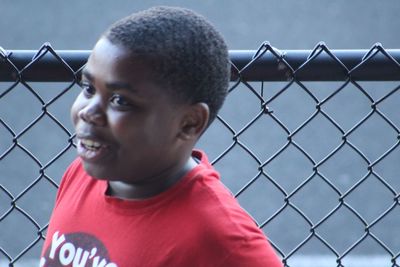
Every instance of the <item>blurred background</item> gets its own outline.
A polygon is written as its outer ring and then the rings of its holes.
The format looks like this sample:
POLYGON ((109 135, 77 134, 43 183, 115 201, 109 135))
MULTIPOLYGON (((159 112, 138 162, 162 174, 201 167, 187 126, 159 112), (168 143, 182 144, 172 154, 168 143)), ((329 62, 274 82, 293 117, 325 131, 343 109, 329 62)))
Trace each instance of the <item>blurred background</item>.
MULTIPOLYGON (((368 49, 378 42, 386 49, 399 48, 400 4, 398 0, 375 1, 371 0, 302 0, 195 1, 191 0, 159 1, 138 1, 116 0, 112 1, 78 0, 63 1, 47 0, 26 1, 0 0, 0 46, 7 50, 38 50, 44 42, 49 42, 55 50, 90 50, 99 36, 114 21, 133 12, 157 5, 165 5, 187 7, 207 17, 224 36, 231 50, 256 50, 265 40, 278 49, 313 49, 321 40, 331 49, 368 49)), ((0 162, 0 183, 15 197, 23 193, 17 204, 43 227, 46 223, 52 209, 56 188, 43 178, 27 192, 23 191, 40 175, 37 164, 20 149, 15 149, 0 162)), ((33 153, 44 166, 68 145, 67 134, 45 116, 41 121, 20 138, 20 142, 33 153)), ((0 117, 18 133, 41 114, 41 105, 24 86, 19 86, 0 100, 0 117)), ((289 253, 307 238, 311 230, 304 219, 291 209, 286 209, 283 213, 264 227, 264 231, 285 254, 289 253)), ((260 179, 239 196, 239 200, 258 223, 262 223, 275 213, 284 203, 282 193, 267 179, 260 179)), ((336 248, 339 255, 346 251, 363 236, 364 227, 352 212, 342 208, 318 230, 320 235, 336 248)), ((291 199, 314 224, 338 205, 338 195, 320 179, 315 179, 291 199)), ((392 193, 372 176, 347 200, 370 224, 394 203, 392 193)), ((35 240, 37 229, 19 212, 14 211, 0 222, 0 247, 14 258, 35 240)), ((294 150, 288 149, 279 159, 266 167, 266 172, 290 193, 312 173, 312 165, 294 150)), ((324 165, 322 171, 344 193, 366 174, 366 164, 352 149, 342 149, 335 160, 324 165)), ((224 183, 235 193, 257 174, 258 166, 249 154, 236 146, 229 155, 216 163, 216 168, 221 172, 224 183)), ((264 162, 285 143, 286 134, 268 118, 259 122, 240 139, 264 162)), ((294 85, 291 90, 270 105, 291 131, 302 123, 315 109, 315 104, 294 85)), ((379 118, 372 118, 354 141, 373 162, 394 144, 397 135, 379 118)), ((370 110, 369 103, 352 85, 326 109, 347 131, 370 110)), ((256 96, 245 86, 240 86, 232 92, 220 113, 235 130, 239 130, 257 114, 256 96)), ((316 159, 320 160, 340 143, 337 133, 324 119, 316 119, 316 125, 311 125, 299 135, 297 141, 316 159)), ((346 266, 389 266, 391 255, 375 241, 369 238, 350 253, 346 266)), ((314 237, 292 257, 293 266, 336 266, 334 253, 314 237)), ((232 143, 232 137, 220 122, 215 122, 198 145, 214 159, 232 143)), ((374 232, 396 255, 400 250, 400 242, 396 235, 400 230, 400 208, 396 209, 382 221, 382 226, 374 232)), ((69 118, 69 107, 80 90, 75 86, 48 108, 69 131, 73 132, 69 118)), ((398 178, 400 154, 397 148, 380 167, 380 171, 398 193, 400 182, 398 178)), ((30 83, 46 103, 61 92, 69 83, 30 83)), ((65 168, 75 156, 74 149, 68 149, 56 163, 46 168, 46 175, 58 182, 65 168)), ((363 83, 367 91, 378 98, 398 86, 398 82, 384 84, 376 83, 363 83)), ((42 243, 38 242, 14 266, 36 266, 42 243)), ((340 86, 340 82, 307 84, 314 93, 322 98, 340 86)), ((382 108, 399 127, 400 123, 398 109, 400 98, 398 93, 382 108)), ((0 126, 0 156, 12 143, 11 135, 0 126)), ((0 191, 0 217, 10 208, 10 198, 0 191)), ((273 96, 285 83, 270 83, 265 86, 266 95, 273 96)), ((10 83, 0 83, 0 94, 9 87, 10 83)), ((0 266, 5 266, 6 260, 0 252, 0 266)), ((259 90, 260 84, 254 84, 254 89, 259 90)))
POLYGON ((44 41, 50 42, 56 49, 91 49, 98 37, 111 23, 125 15, 156 5, 172 5, 190 8, 204 15, 219 29, 226 39, 230 49, 255 49, 264 41, 268 41, 275 46, 281 49, 311 49, 320 41, 324 41, 330 48, 337 49, 369 48, 376 42, 380 42, 387 48, 397 48, 399 39, 396 30, 400 24, 398 16, 400 2, 393 0, 374 1, 370 0, 338 0, 334 1, 308 0, 299 1, 291 0, 265 0, 230 1, 226 0, 213 1, 207 0, 201 1, 181 0, 157 1, 153 0, 143 1, 129 1, 125 0, 105 1, 86 0, 56 1, 45 0, 27 1, 0 0, 2 13, 0 17, 1 46, 6 49, 36 49, 41 46, 44 41))

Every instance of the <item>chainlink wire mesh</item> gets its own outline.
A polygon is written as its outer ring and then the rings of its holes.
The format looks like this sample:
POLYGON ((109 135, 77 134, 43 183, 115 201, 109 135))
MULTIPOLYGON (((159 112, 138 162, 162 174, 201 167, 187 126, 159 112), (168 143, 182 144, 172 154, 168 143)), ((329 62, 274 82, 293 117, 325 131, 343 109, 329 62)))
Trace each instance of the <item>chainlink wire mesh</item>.
MULTIPOLYGON (((400 65, 380 44, 376 45, 350 70, 322 43, 317 45, 304 63, 295 67, 289 64, 278 50, 264 42, 247 65, 239 69, 233 64, 233 78, 227 99, 217 119, 200 140, 198 147, 206 151, 222 175, 222 179, 266 234, 286 266, 400 266, 400 260, 400 211, 399 202, 400 180, 400 149, 399 82, 357 81, 352 74, 367 67, 370 60, 378 54, 384 56, 389 64, 400 72, 400 65), (286 81, 246 81, 241 74, 250 69, 264 53, 277 58, 288 72, 286 81), (341 81, 306 82, 298 78, 298 74, 307 69, 313 70, 313 62, 324 53, 346 77, 341 81)), ((80 90, 77 84, 79 70, 72 68, 46 43, 27 66, 16 67, 7 51, 0 51, 1 64, 15 73, 15 81, 0 83, 0 266, 37 266, 39 256, 56 192, 62 173, 75 156, 73 130, 69 117, 69 108, 80 90), (45 54, 53 56, 71 78, 69 82, 29 82, 23 77, 42 74, 37 67, 45 54)))

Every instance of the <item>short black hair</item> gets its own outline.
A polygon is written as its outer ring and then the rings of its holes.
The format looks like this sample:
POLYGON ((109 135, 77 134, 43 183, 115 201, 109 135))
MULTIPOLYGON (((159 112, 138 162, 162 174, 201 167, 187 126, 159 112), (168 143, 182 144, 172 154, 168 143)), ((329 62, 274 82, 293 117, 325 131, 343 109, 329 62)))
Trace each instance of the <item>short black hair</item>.
POLYGON ((172 93, 174 98, 192 103, 192 104, 202 102, 208 104, 210 111, 209 124, 214 120, 226 97, 230 76, 230 66, 227 46, 221 34, 202 16, 186 8, 158 6, 131 15, 116 22, 102 35, 112 43, 121 45, 126 48, 133 54, 145 59, 155 71, 154 75, 156 80, 172 93))

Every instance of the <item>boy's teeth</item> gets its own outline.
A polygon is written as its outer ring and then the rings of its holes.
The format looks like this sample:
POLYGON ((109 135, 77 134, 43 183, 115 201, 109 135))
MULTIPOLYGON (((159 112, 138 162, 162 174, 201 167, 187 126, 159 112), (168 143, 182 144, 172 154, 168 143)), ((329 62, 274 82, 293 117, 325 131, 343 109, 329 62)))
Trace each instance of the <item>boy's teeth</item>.
POLYGON ((93 149, 97 149, 101 147, 101 144, 95 141, 86 139, 82 139, 81 141, 82 143, 85 147, 93 149))

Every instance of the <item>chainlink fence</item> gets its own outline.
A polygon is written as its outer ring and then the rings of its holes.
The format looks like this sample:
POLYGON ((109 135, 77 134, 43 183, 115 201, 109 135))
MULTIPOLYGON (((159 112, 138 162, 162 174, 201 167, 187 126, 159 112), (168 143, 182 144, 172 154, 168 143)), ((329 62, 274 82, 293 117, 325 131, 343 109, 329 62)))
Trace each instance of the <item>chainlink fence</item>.
MULTIPOLYGON (((227 100, 218 117, 199 142, 198 147, 206 151, 215 166, 222 173, 222 179, 267 235, 286 266, 400 266, 400 207, 399 203, 400 181, 400 108, 400 50, 385 49, 378 43, 369 50, 331 50, 322 42, 312 50, 279 50, 264 42, 257 51, 230 51, 232 66, 232 80, 227 100)), ((0 51, 0 266, 37 266, 39 257, 58 184, 64 170, 75 156, 73 131, 69 116, 69 108, 80 90, 77 84, 80 71, 90 51, 54 51, 48 43, 37 51, 0 51)))

